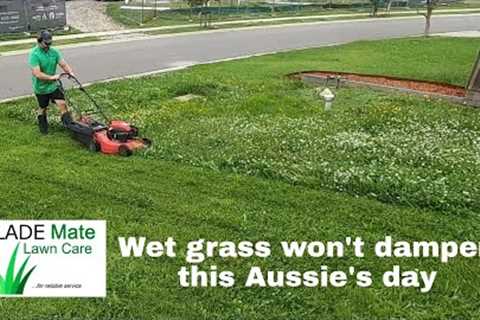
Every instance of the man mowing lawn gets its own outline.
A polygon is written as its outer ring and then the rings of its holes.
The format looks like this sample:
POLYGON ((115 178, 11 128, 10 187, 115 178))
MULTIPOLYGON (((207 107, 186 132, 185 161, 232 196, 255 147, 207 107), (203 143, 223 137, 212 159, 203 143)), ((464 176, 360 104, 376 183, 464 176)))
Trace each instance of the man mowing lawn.
POLYGON ((51 47, 52 43, 52 35, 49 31, 43 30, 39 35, 37 39, 38 45, 32 49, 29 55, 29 64, 32 70, 32 75, 33 89, 37 99, 39 107, 38 112, 38 121, 39 129, 42 134, 47 134, 48 130, 47 109, 50 102, 54 102, 58 107, 62 115, 62 122, 67 125, 71 120, 71 116, 66 105, 63 92, 59 88, 57 82, 60 76, 56 72, 58 64, 67 74, 74 75, 71 67, 66 63, 58 49, 51 47))

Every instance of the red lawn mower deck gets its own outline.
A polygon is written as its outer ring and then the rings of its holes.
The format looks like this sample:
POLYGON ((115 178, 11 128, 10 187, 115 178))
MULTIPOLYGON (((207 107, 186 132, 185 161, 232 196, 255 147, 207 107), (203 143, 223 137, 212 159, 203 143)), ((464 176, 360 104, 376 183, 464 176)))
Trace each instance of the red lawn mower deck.
POLYGON ((88 93, 78 79, 67 74, 62 74, 58 81, 60 90, 64 92, 68 105, 75 112, 76 120, 67 116, 62 117, 65 127, 71 132, 73 137, 88 147, 93 152, 100 152, 107 154, 126 156, 132 155, 136 150, 143 149, 151 145, 151 141, 144 138, 139 138, 139 130, 127 122, 119 120, 109 120, 108 118, 92 96, 88 93), (65 93, 64 87, 61 79, 66 77, 73 81, 78 87, 88 98, 92 104, 92 109, 82 111, 79 107, 72 103, 65 93), (97 120, 100 117, 102 121, 97 120))

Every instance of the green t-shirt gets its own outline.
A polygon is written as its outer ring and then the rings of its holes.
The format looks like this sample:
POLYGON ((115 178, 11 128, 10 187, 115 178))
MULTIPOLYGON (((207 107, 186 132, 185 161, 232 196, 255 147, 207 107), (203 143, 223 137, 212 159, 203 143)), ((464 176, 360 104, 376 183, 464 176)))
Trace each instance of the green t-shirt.
MULTIPOLYGON (((39 66, 41 71, 42 72, 48 75, 55 75, 58 63, 62 60, 62 56, 59 50, 52 47, 50 47, 48 51, 46 51, 38 46, 35 46, 31 51, 29 55, 29 64, 31 68, 39 66)), ((39 94, 48 94, 54 92, 58 87, 56 81, 44 81, 32 76, 33 87, 34 93, 39 94)))

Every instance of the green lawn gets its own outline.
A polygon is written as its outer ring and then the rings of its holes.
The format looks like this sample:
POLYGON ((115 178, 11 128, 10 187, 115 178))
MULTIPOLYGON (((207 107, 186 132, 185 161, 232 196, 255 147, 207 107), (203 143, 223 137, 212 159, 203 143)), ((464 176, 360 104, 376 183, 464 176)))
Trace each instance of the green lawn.
POLYGON ((120 258, 116 237, 121 236, 144 235, 150 239, 176 238, 182 251, 187 241, 199 238, 214 240, 267 240, 274 244, 282 240, 330 240, 362 235, 368 246, 388 235, 404 240, 478 240, 480 236, 480 114, 478 110, 421 98, 377 92, 364 89, 340 89, 332 112, 325 112, 313 89, 284 76, 292 72, 319 69, 375 73, 464 84, 480 44, 480 39, 431 38, 362 42, 335 47, 306 50, 202 66, 160 76, 95 85, 91 90, 101 100, 112 105, 111 113, 137 123, 155 143, 151 151, 128 158, 112 157, 90 153, 76 143, 56 124, 50 136, 40 137, 34 124, 34 99, 4 104, 0 110, 1 147, 0 172, 1 217, 12 219, 106 219, 108 223, 108 299, 0 299, 3 319, 395 319, 474 319, 478 317, 480 276, 477 259, 456 259, 444 265, 434 259, 379 259, 369 254, 363 259, 283 259, 276 251, 269 259, 210 259, 200 265, 206 269, 212 264, 236 272, 239 285, 232 289, 179 289, 175 273, 184 263, 181 259, 155 258, 120 258), (351 265, 373 271, 375 279, 398 262, 408 269, 439 270, 432 292, 424 294, 414 289, 386 289, 377 282, 370 289, 360 289, 350 285, 345 288, 244 289, 240 285, 250 267, 256 265, 275 270, 317 270, 323 263, 334 269, 345 270, 351 265), (187 93, 201 95, 205 98, 181 103, 172 98, 187 93))
MULTIPOLYGON (((268 18, 283 17, 290 17, 335 14, 355 13, 370 12, 368 6, 349 9, 326 9, 316 6, 311 7, 291 6, 288 10, 279 8, 272 14, 268 5, 251 4, 238 7, 227 7, 215 5, 216 9, 211 9, 211 21, 229 21, 268 18), (262 9, 260 12, 258 8, 262 9)), ((201 23, 202 19, 197 13, 191 13, 188 6, 182 5, 178 8, 173 8, 181 11, 173 11, 169 12, 163 11, 158 11, 155 16, 153 10, 145 10, 143 14, 143 27, 157 27, 164 26, 201 23)), ((107 13, 115 21, 123 25, 131 27, 139 27, 142 21, 142 14, 140 10, 130 10, 120 9, 125 3, 110 3, 107 8, 107 13)))
MULTIPOLYGON (((0 34, 0 42, 3 41, 18 40, 23 39, 27 39, 31 38, 32 40, 36 39, 37 35, 37 32, 27 33, 20 32, 18 33, 0 34)), ((81 32, 75 28, 69 27, 69 30, 55 30, 53 34, 57 36, 64 35, 77 34, 81 32)))
MULTIPOLYGON (((30 49, 31 48, 37 44, 33 39, 31 43, 30 43, 7 45, 0 46, 0 56, 3 53, 20 50, 30 49)), ((89 36, 91 37, 86 37, 75 39, 70 39, 54 41, 56 46, 60 46, 80 43, 85 42, 92 42, 99 41, 102 39, 98 37, 89 36)))
MULTIPOLYGON (((210 22, 223 22, 245 20, 292 17, 295 18, 313 16, 324 16, 340 14, 357 14, 359 13, 370 14, 372 9, 369 1, 365 2, 355 2, 357 5, 353 7, 338 7, 330 8, 317 5, 306 6, 284 5, 276 5, 273 13, 268 3, 246 3, 238 7, 232 6, 230 2, 219 5, 216 1, 210 10, 210 22)), ((109 3, 107 9, 107 13, 113 20, 122 25, 133 28, 144 27, 159 27, 176 25, 195 24, 200 24, 205 21, 205 17, 201 17, 197 12, 192 12, 186 4, 182 3, 172 5, 173 11, 162 11, 144 10, 143 15, 141 10, 132 10, 120 9, 126 4, 122 3, 109 3)), ((466 3, 457 3, 438 6, 438 9, 467 9, 480 8, 480 1, 476 0, 466 3)), ((396 16, 402 15, 398 11, 407 11, 416 12, 418 8, 412 7, 397 7, 393 6, 390 13, 397 12, 396 16)), ((385 6, 381 5, 378 12, 378 17, 387 17, 385 6)), ((332 1, 337 5, 346 5, 346 1, 332 1)), ((131 4, 137 6, 141 6, 141 3, 131 4)), ((290 22, 301 22, 301 20, 293 21, 290 22)), ((144 4, 148 7, 151 4, 144 4)), ((288 23, 287 20, 282 23, 288 23)), ((273 22, 267 24, 276 24, 273 22)))

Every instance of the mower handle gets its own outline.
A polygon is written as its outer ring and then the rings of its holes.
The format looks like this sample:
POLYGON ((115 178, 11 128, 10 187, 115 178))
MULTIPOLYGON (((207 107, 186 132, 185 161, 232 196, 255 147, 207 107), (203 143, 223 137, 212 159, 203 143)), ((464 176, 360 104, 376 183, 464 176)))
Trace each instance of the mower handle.
POLYGON ((61 81, 62 78, 66 78, 72 80, 78 85, 81 90, 83 90, 83 86, 79 80, 74 76, 68 73, 64 72, 59 75, 59 77, 58 81, 61 81))
POLYGON ((106 121, 110 121, 108 117, 106 115, 96 101, 87 91, 79 80, 74 76, 68 73, 64 72, 59 75, 59 77, 57 81, 59 85, 60 91, 65 92, 62 81, 62 78, 67 78, 77 84, 79 90, 83 92, 88 98, 103 117, 106 121))

